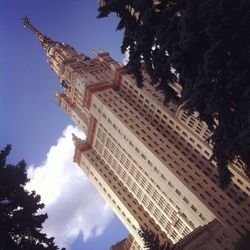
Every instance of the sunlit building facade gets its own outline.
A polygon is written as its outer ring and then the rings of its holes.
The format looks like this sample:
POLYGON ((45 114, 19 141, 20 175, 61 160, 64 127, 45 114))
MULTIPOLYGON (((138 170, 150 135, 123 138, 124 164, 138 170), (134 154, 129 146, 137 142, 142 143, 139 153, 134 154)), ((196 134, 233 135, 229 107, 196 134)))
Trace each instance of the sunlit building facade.
POLYGON ((143 242, 138 233, 140 227, 151 229, 159 238, 163 242, 168 241, 172 244, 177 244, 182 249, 234 249, 233 244, 250 230, 250 203, 249 199, 250 187, 249 180, 243 172, 240 160, 229 167, 233 175, 232 182, 224 192, 219 186, 215 162, 209 160, 211 156, 212 148, 206 141, 210 134, 206 125, 198 120, 195 115, 189 117, 182 108, 171 103, 167 105, 163 104, 164 95, 150 84, 149 76, 144 72, 144 85, 142 89, 137 88, 135 80, 131 75, 127 74, 119 63, 112 59, 108 53, 101 51, 95 51, 95 58, 90 58, 83 54, 79 54, 69 45, 53 41, 39 32, 24 18, 25 27, 30 28, 39 39, 46 53, 49 65, 56 73, 63 88, 62 92, 56 93, 55 97, 57 102, 73 120, 79 128, 83 130, 87 137, 84 141, 75 137, 75 153, 74 160, 127 228, 133 239, 129 249, 143 249, 143 242))

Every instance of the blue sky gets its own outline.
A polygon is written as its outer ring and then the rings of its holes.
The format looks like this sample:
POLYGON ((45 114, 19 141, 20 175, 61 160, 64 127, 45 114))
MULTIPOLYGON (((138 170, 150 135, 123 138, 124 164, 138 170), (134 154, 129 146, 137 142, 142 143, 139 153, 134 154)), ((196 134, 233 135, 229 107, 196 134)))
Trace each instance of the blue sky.
MULTIPOLYGON (((114 59, 122 61, 124 57, 120 52, 122 33, 114 31, 118 20, 115 16, 103 19, 96 19, 98 0, 1 0, 0 15, 0 66, 1 70, 0 79, 0 109, 2 120, 0 128, 0 148, 4 147, 8 143, 12 144, 13 149, 9 158, 10 162, 14 163, 24 158, 30 167, 33 179, 33 187, 37 187, 40 173, 37 169, 44 171, 49 168, 50 164, 55 164, 51 156, 54 152, 60 148, 61 143, 68 141, 68 133, 75 129, 70 119, 57 105, 54 99, 55 90, 60 88, 56 74, 51 70, 46 61, 45 53, 37 40, 29 30, 23 27, 21 18, 26 15, 30 18, 31 23, 41 31, 55 40, 67 43, 74 47, 79 52, 92 56, 91 50, 100 48, 110 52, 114 59)), ((79 226, 79 232, 75 231, 69 238, 68 245, 72 249, 95 250, 107 249, 113 243, 123 238, 128 233, 121 224, 106 207, 100 211, 105 205, 101 199, 97 197, 92 187, 83 179, 83 188, 91 191, 87 194, 93 194, 95 201, 86 207, 85 204, 74 205, 88 213, 88 209, 97 207, 97 213, 105 213, 105 219, 99 226, 98 222, 91 227, 87 227, 91 222, 91 218, 85 221, 85 227, 79 226), (83 243, 82 230, 89 230, 89 235, 83 243)), ((70 202, 63 197, 56 199, 66 206, 70 202)), ((75 188, 61 183, 68 191, 75 188)), ((67 206, 61 216, 66 218, 67 206)), ((54 211, 58 208, 54 199, 54 211)), ((52 209, 52 205, 48 202, 48 207, 52 209)), ((70 213, 75 214, 72 207, 70 213)), ((41 192, 45 192, 41 186, 41 192)), ((67 158, 63 164, 69 159, 67 158)))

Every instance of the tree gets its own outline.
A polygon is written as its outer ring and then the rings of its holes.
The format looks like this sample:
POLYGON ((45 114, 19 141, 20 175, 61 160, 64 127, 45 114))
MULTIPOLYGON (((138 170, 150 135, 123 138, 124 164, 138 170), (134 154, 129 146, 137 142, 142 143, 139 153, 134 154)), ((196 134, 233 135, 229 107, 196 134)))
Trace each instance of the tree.
POLYGON ((120 19, 117 29, 124 29, 124 36, 121 48, 122 52, 129 51, 129 58, 126 69, 135 76, 139 87, 143 86, 141 64, 145 65, 146 71, 150 76, 154 85, 165 93, 165 102, 173 101, 182 106, 190 113, 198 112, 199 118, 207 124, 212 133, 210 140, 214 145, 212 158, 216 160, 219 174, 221 187, 226 187, 230 180, 231 174, 227 165, 237 159, 241 159, 245 164, 245 172, 250 178, 250 70, 250 29, 250 2, 246 0, 235 1, 231 0, 209 0, 205 1, 167 0, 156 1, 150 0, 128 0, 124 1, 114 0, 106 0, 104 5, 99 7, 99 18, 105 17, 115 11, 120 19), (180 99, 170 85, 177 81, 182 88, 180 99))
POLYGON ((47 219, 47 214, 38 214, 37 210, 44 208, 44 204, 40 203, 40 196, 34 192, 29 192, 24 188, 26 183, 28 182, 26 171, 26 164, 24 160, 20 161, 17 165, 7 164, 6 159, 11 150, 11 146, 7 145, 4 149, 0 151, 0 229, 0 249, 7 250, 16 250, 20 249, 31 250, 40 250, 45 249, 54 250, 59 249, 54 243, 54 238, 48 238, 47 235, 41 232, 43 222, 47 219))
POLYGON ((248 250, 250 245, 250 233, 248 230, 248 233, 243 236, 242 237, 235 245, 235 250, 248 250))
POLYGON ((161 245, 159 239, 157 235, 156 235, 151 231, 147 229, 143 228, 141 228, 139 232, 139 235, 143 238, 144 242, 144 245, 147 250, 169 250, 174 248, 171 248, 169 243, 168 242, 165 244, 161 245))

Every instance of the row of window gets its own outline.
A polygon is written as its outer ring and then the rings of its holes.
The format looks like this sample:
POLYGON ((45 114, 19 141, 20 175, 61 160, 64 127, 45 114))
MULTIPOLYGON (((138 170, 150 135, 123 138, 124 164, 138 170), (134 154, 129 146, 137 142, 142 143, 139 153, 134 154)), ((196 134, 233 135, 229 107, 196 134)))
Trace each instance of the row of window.
MULTIPOLYGON (((105 148, 103 157, 106 158, 108 163, 121 178, 129 186, 131 190, 142 203, 150 210, 151 214, 154 214, 154 210, 155 206, 151 200, 150 195, 156 203, 161 197, 161 207, 164 204, 168 204, 164 198, 160 196, 159 192, 152 186, 146 178, 141 175, 143 174, 139 172, 124 155, 122 152, 118 153, 119 151, 115 145, 113 141, 112 143, 108 136, 107 142, 107 146, 114 156, 113 158, 110 151, 110 154, 105 148), (117 162, 124 164, 124 170, 117 162), (117 157, 121 157, 118 160, 117 157)), ((171 214, 171 220, 178 214, 172 207, 170 204, 161 208, 164 214, 171 214)), ((165 218, 162 213, 161 221, 165 218)), ((158 222, 160 219, 158 217, 158 222)), ((190 228, 189 231, 190 233, 190 228)))
MULTIPOLYGON (((135 225, 133 225, 131 221, 127 215, 121 208, 113 198, 112 196, 104 186, 101 182, 101 179, 105 181, 108 181, 109 183, 108 185, 113 187, 115 190, 121 188, 121 184, 116 178, 113 174, 104 163, 101 162, 99 157, 97 156, 99 155, 95 155, 94 151, 90 151, 92 152, 87 153, 87 155, 89 159, 96 167, 96 172, 100 171, 102 174, 105 178, 104 179, 100 178, 100 181, 97 177, 84 161, 82 161, 82 163, 92 177, 96 184, 98 184, 101 188, 105 194, 105 196, 109 198, 110 202, 111 202, 115 205, 122 215, 124 217, 125 217, 128 222, 131 226, 135 233, 137 233, 137 229, 135 225), (106 174, 104 173, 105 174, 102 173, 105 169, 106 174), (106 175, 108 174, 109 176, 106 175)), ((117 191, 115 191, 119 196, 120 201, 122 198, 125 202, 127 201, 126 196, 128 195, 126 189, 123 188, 123 192, 117 191)), ((132 206, 128 204, 130 207, 132 206)))
MULTIPOLYGON (((109 145, 110 148, 112 153, 114 153, 115 146, 113 143, 112 146, 109 145)), ((194 205, 189 204, 191 205, 189 205, 194 212, 197 212, 197 210, 194 205)), ((203 220, 205 220, 204 216, 201 214, 199 214, 199 217, 203 220)), ((161 174, 161 178, 165 180, 166 180, 166 178, 164 174, 161 174)), ((177 190, 176 192, 180 197, 181 195, 181 194, 179 190, 177 190)), ((119 157, 120 153, 116 151, 116 157, 119 157)), ((158 174, 159 172, 159 171, 155 166, 154 169, 158 174)), ((111 144, 111 142, 109 138, 107 144, 111 144)), ((137 148, 135 148, 135 152, 136 150, 139 154, 139 149, 137 148)), ((146 156, 142 154, 142 156, 145 160, 146 158, 146 156)), ((113 126, 116 130, 118 128, 113 124, 113 126)), ((149 160, 148 162, 152 167, 152 164, 149 160)), ((130 140, 130 145, 133 146, 133 144, 130 140)), ((185 197, 184 196, 184 201, 188 200, 185 197)), ((98 129, 98 131, 98 136, 100 133, 98 129)), ((144 183, 142 181, 142 187, 144 183)), ((186 202, 187 204, 190 202, 186 202)), ((172 187, 173 189, 173 184, 172 187)))
MULTIPOLYGON (((207 165, 207 161, 204 165, 203 159, 201 162, 202 165, 198 167, 202 167, 206 166, 206 168, 208 168, 207 165)), ((200 189, 200 186, 198 187, 199 186, 195 187, 195 185, 192 185, 192 188, 197 191, 198 190, 200 189)), ((193 160, 189 157, 188 156, 189 160, 193 160)), ((183 167, 181 170, 185 170, 183 167)), ((195 180, 197 180, 197 177, 195 177, 195 180)), ((215 201, 214 201, 215 203, 217 202, 215 201)), ((193 179, 192 175, 191 176, 193 179)), ((205 158, 204 160, 206 160, 205 158)))
MULTIPOLYGON (((108 168, 98 155, 97 156, 93 150, 92 152, 88 152, 87 155, 89 159, 96 167, 97 171, 100 171, 101 173, 105 178, 105 180, 109 182, 110 184, 115 190, 120 187, 120 190, 122 187, 122 194, 119 190, 114 192, 117 192, 119 199, 122 203, 125 202, 126 206, 130 207, 132 211, 133 211, 132 216, 138 220, 140 225, 145 224, 143 225, 147 228, 151 228, 151 230, 153 225, 157 233, 159 230, 155 223, 151 220, 148 214, 149 213, 143 212, 145 210, 139 204, 128 192, 128 191, 114 175, 113 171, 108 168), (132 201, 133 203, 133 210, 130 203, 128 203, 132 201), (107 173, 107 174, 103 173, 103 171, 107 173), (142 215, 145 218, 141 218, 142 215), (134 210, 136 207, 137 211, 134 210), (118 186, 115 185, 118 184, 118 186)), ((103 186, 100 181, 98 183, 98 178, 94 176, 93 172, 87 167, 86 167, 95 180, 103 190, 108 196, 110 200, 118 209, 125 218, 127 216, 126 215, 122 210, 121 208, 108 192, 103 186)), ((167 236, 162 233, 161 232, 161 236, 165 238, 167 236)), ((135 226, 133 225, 132 224, 133 230, 137 230, 135 226)), ((131 225, 131 222, 129 218, 127 218, 127 220, 131 225)), ((83 162, 82 163, 83 165, 87 165, 83 162)))

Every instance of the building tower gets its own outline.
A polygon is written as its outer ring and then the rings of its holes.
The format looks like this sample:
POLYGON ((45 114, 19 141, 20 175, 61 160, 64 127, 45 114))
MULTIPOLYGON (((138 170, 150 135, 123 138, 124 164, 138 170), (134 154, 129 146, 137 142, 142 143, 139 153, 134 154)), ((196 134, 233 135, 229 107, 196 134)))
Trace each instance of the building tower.
POLYGON ((143 242, 138 233, 139 227, 145 227, 157 234, 162 242, 167 240, 172 244, 177 244, 182 249, 234 249, 234 243, 250 230, 249 200, 250 188, 249 179, 244 175, 241 161, 236 162, 229 167, 233 177, 230 185, 225 191, 221 190, 218 184, 215 162, 209 160, 212 152, 212 146, 204 142, 210 133, 206 125, 198 120, 195 115, 189 116, 179 107, 172 103, 163 105, 163 94, 150 85, 150 80, 148 75, 144 72, 144 86, 141 90, 136 87, 136 83, 132 75, 127 74, 119 64, 111 58, 108 53, 101 51, 96 51, 96 57, 91 59, 83 54, 77 53, 73 48, 66 44, 57 42, 42 34, 30 24, 26 16, 23 21, 26 27, 30 28, 39 40, 48 58, 48 62, 57 75, 64 91, 55 95, 56 100, 76 124, 80 128, 87 134, 85 142, 74 136, 75 148, 75 154, 74 159, 109 205, 127 228, 133 238, 130 249, 143 249, 143 242))

